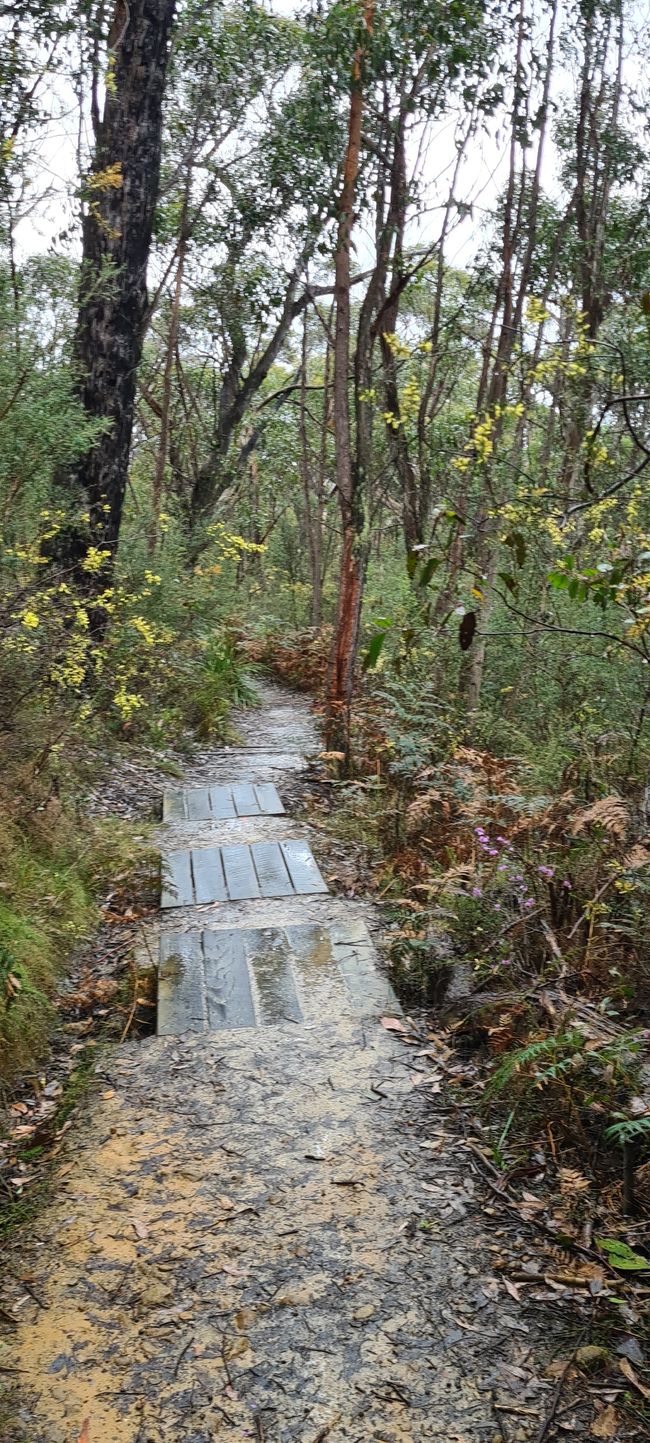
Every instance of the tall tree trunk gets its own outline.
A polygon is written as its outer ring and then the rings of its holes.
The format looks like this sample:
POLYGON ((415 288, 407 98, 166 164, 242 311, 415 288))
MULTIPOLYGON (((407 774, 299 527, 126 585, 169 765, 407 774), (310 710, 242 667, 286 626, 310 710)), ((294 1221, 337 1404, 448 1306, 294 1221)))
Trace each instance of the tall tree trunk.
MULTIPOLYGON (((335 265, 335 319, 333 377, 333 397, 335 452, 335 478, 342 520, 342 545, 337 618, 330 674, 326 734, 328 746, 336 745, 349 756, 349 711, 352 695, 362 599, 364 562, 362 553, 363 501, 353 467, 349 390, 351 238, 360 154, 363 105, 363 67, 366 44, 360 42, 354 54, 347 143, 340 200, 335 265)), ((375 0, 363 0, 363 24, 367 42, 373 31, 375 0)))
POLYGON ((314 567, 311 616, 312 626, 319 629, 322 624, 323 602, 323 590, 327 560, 327 551, 324 545, 325 487, 327 472, 327 447, 330 418, 330 385, 331 349, 328 325, 323 381, 323 396, 318 463, 316 475, 315 502, 315 538, 317 554, 314 559, 314 567))
POLYGON ((146 277, 160 173, 163 97, 175 0, 117 0, 109 36, 111 64, 103 117, 96 117, 96 142, 92 172, 87 182, 88 202, 83 222, 83 248, 78 315, 74 346, 80 396, 87 416, 104 424, 98 440, 64 482, 89 514, 89 524, 74 523, 61 540, 61 553, 91 593, 105 587, 116 555, 126 487, 135 404, 137 372, 141 356, 147 306, 146 277), (88 575, 81 566, 89 543, 110 553, 101 571, 88 575))
POLYGON ((394 127, 393 160, 391 171, 391 195, 387 225, 395 234, 391 295, 382 310, 380 344, 384 382, 384 392, 388 419, 386 431, 389 453, 398 478, 402 495, 402 520, 404 539, 407 554, 424 541, 418 479, 411 455, 400 408, 398 370, 392 339, 396 331, 400 304, 407 194, 405 140, 406 113, 402 104, 397 122, 394 127))
MULTIPOLYGON (((516 160, 522 114, 520 108, 525 90, 522 65, 525 30, 524 0, 520 0, 519 21, 515 62, 515 86, 511 130, 509 174, 504 210, 501 269, 484 357, 476 414, 480 415, 484 406, 493 420, 492 440, 496 449, 503 431, 503 418, 495 417, 495 409, 505 402, 513 353, 518 341, 535 249, 542 169, 554 59, 555 32, 558 8, 557 0, 553 0, 549 25, 545 75, 539 115, 539 132, 535 167, 531 181, 530 195, 526 204, 525 152, 519 175, 519 199, 515 209, 516 160), (522 236, 526 236, 516 288, 514 266, 517 248, 522 236), (492 346, 500 315, 500 323, 496 351, 492 356, 492 346)), ((489 477, 486 473, 483 497, 477 523, 476 569, 481 577, 482 598, 478 610, 478 638, 474 643, 465 668, 467 709, 470 724, 479 707, 487 653, 486 634, 495 602, 495 584, 498 562, 498 548, 494 518, 490 519, 489 477)))
MULTIPOLYGON (((574 192, 576 224, 579 241, 579 278, 585 338, 593 345, 598 339, 607 307, 606 282, 603 268, 606 223, 612 186, 615 176, 620 143, 619 127, 623 77, 624 31, 623 5, 619 2, 608 15, 605 33, 599 38, 596 26, 597 12, 585 6, 582 62, 576 136, 576 183, 574 192), (612 37, 615 46, 616 68, 614 79, 610 79, 608 62, 612 37)), ((584 375, 575 378, 572 412, 568 420, 569 444, 566 449, 560 486, 569 503, 575 499, 584 462, 583 439, 590 428, 595 382, 593 370, 587 355, 584 375)))
MULTIPOLYGON (((312 469, 307 424, 308 344, 308 325, 306 311, 303 318, 301 357, 299 426, 300 446, 300 468, 304 502, 305 527, 307 534, 310 568, 310 620, 313 627, 318 628, 321 623, 322 510, 318 493, 312 486, 311 477, 312 469)), ((328 404, 325 393, 324 408, 328 404)))
POLYGON ((170 438, 170 427, 173 377, 175 358, 179 335, 182 289, 188 242, 188 212, 192 170, 189 166, 182 205, 177 252, 176 268, 167 339, 161 408, 160 429, 152 492, 152 510, 148 540, 149 554, 154 554, 157 546, 158 532, 170 438))

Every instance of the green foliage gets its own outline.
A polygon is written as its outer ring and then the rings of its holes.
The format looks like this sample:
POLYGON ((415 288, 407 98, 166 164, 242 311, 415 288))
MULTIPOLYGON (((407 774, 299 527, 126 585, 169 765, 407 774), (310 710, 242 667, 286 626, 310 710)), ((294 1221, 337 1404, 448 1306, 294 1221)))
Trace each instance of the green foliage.
POLYGON ((234 642, 228 636, 214 639, 209 643, 201 665, 196 674, 194 686, 193 707, 196 724, 201 734, 207 736, 224 736, 226 720, 230 705, 250 706, 255 704, 256 695, 248 677, 248 670, 234 642))
POLYGON ((650 1269, 650 1261, 633 1250, 622 1240, 603 1237, 596 1237, 595 1242, 606 1256, 609 1263, 618 1270, 625 1272, 633 1272, 646 1271, 650 1269))
POLYGON ((0 838, 0 850, 5 891, 0 902, 0 1078, 7 1080, 17 1071, 40 1060, 45 1052, 54 1015, 51 999, 65 959, 72 948, 89 933, 97 918, 92 897, 81 872, 83 847, 65 819, 59 816, 43 834, 5 820, 0 838))
POLYGON ((514 1083, 530 1080, 533 1085, 542 1085, 571 1071, 573 1058, 580 1055, 585 1041, 582 1033, 572 1030, 536 1040, 514 1050, 503 1059, 490 1078, 485 1096, 498 1096, 514 1083))
POLYGON ((602 1119, 613 1115, 616 1107, 638 1081, 643 1041, 638 1034, 624 1034, 612 1040, 590 1040, 580 1028, 566 1026, 541 1037, 535 1037, 512 1049, 499 1061, 488 1080, 484 1095, 484 1106, 490 1109, 499 1098, 516 1099, 524 1110, 519 1112, 520 1126, 534 1130, 550 1116, 568 1141, 577 1133, 582 1145, 596 1156, 594 1144, 599 1133, 604 1143, 614 1140, 613 1124, 603 1128, 602 1119))
POLYGON ((650 1117, 646 1116, 636 1117, 627 1117, 622 1113, 617 1119, 609 1125, 605 1131, 605 1137, 622 1147, 640 1143, 650 1144, 650 1117))

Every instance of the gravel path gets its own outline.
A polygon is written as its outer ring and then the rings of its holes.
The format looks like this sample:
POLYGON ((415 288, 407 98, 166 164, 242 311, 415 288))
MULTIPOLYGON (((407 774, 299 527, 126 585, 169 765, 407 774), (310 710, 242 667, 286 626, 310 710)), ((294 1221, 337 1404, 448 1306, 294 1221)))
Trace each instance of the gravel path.
MULTIPOLYGON (((13 1343, 10 1366, 19 1369, 14 1439, 37 1443, 244 1443, 370 1443, 487 1443, 535 1438, 555 1384, 536 1375, 534 1328, 504 1289, 497 1267, 502 1242, 491 1235, 465 1154, 454 1146, 451 1110, 425 1101, 432 1061, 359 1012, 333 963, 306 1002, 303 1022, 188 1037, 151 1038, 105 1051, 99 1064, 100 1086, 90 1117, 61 1158, 52 1201, 41 1215, 28 1246, 29 1292, 16 1283, 15 1309, 24 1321, 13 1343)), ((286 797, 318 743, 306 701, 266 684, 261 706, 238 720, 242 745, 203 762, 183 777, 183 786, 211 780, 272 780, 286 797)), ((146 946, 154 952, 161 929, 318 923, 324 928, 370 919, 367 906, 330 895, 172 910, 152 924, 146 946)), ((286 816, 164 828, 166 844, 306 836, 318 858, 318 838, 286 816)))

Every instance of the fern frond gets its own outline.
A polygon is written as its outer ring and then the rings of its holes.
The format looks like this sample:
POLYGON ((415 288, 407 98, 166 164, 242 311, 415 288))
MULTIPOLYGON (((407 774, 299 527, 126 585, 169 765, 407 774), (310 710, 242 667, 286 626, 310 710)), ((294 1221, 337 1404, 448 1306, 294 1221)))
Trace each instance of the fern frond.
POLYGON ((577 813, 573 820, 572 829, 573 834, 577 835, 584 831, 588 826, 596 825, 620 840, 624 840, 629 824, 629 810, 623 799, 614 794, 607 797, 601 798, 591 805, 577 813))
POLYGON ((591 1185, 588 1179, 583 1176, 579 1171, 566 1167, 559 1167, 560 1190, 562 1194, 566 1196, 583 1192, 589 1189, 591 1185))
POLYGON ((485 1096, 495 1096, 502 1092, 509 1082, 533 1063, 552 1058, 557 1061, 559 1052, 572 1053, 580 1050, 584 1044, 584 1038, 579 1031, 573 1030, 560 1034, 555 1034, 533 1042, 506 1055, 487 1085, 485 1096))

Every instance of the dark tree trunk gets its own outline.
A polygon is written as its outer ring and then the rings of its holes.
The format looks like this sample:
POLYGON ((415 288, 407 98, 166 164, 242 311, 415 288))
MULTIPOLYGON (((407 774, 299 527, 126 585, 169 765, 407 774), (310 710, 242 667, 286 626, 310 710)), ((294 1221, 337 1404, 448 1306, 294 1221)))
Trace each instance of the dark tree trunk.
MULTIPOLYGON (((335 264, 335 319, 333 369, 333 413, 335 444, 335 476, 342 521, 342 544, 337 615, 330 670, 326 720, 326 745, 341 748, 349 759, 349 712, 352 696, 365 566, 362 543, 364 519, 363 475, 359 473, 358 457, 353 457, 349 392, 351 241, 362 134, 364 49, 361 44, 354 55, 348 126, 348 134, 340 199, 335 264)), ((363 20, 367 38, 373 31, 375 0, 364 0, 363 20)))
POLYGON ((108 40, 112 58, 103 117, 95 116, 96 141, 92 172, 87 182, 87 207, 83 222, 83 251, 78 317, 74 345, 79 391, 87 416, 104 423, 101 435, 65 482, 89 517, 89 523, 73 523, 61 541, 60 557, 76 571, 88 590, 104 586, 112 567, 118 543, 127 478, 135 404, 137 372, 141 356, 147 307, 146 276, 160 172, 163 97, 175 0, 118 0, 108 40), (105 567, 89 577, 81 565, 89 544, 110 552, 105 567))

